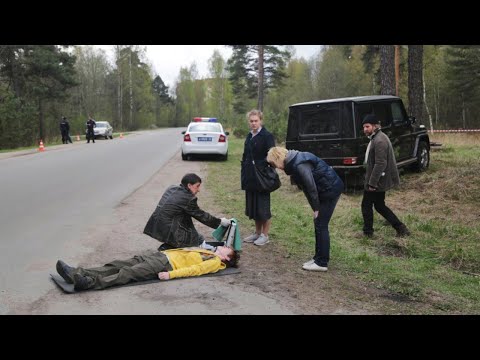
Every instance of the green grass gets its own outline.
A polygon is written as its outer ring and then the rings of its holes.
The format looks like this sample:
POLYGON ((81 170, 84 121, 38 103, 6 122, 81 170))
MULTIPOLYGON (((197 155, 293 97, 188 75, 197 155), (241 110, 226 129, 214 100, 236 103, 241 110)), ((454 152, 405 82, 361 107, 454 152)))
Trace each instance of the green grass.
MULTIPOLYGON (((362 192, 342 194, 330 224, 331 246, 331 260, 328 268, 332 271, 351 274, 368 286, 387 290, 393 294, 429 304, 433 313, 480 313, 480 278, 471 274, 480 274, 480 226, 477 221, 480 210, 480 183, 476 175, 480 170, 480 148, 469 144, 445 144, 442 150, 431 152, 431 168, 425 173, 406 173, 401 177, 402 183, 401 188, 387 192, 386 202, 410 229, 413 235, 406 238, 396 238, 394 229, 384 223, 384 219, 376 213, 374 225, 376 236, 372 239, 357 236, 361 231, 363 221, 360 209, 362 192)), ((289 178, 280 170, 282 187, 272 194, 272 224, 270 235, 273 240, 283 246, 288 255, 301 262, 310 257, 314 248, 314 233, 311 210, 303 193, 289 183, 289 178)), ((232 137, 229 142, 229 161, 209 163, 209 184, 216 203, 224 213, 237 217, 243 235, 253 232, 255 224, 244 215, 244 192, 240 190, 240 160, 243 149, 243 139, 236 139, 232 137)))

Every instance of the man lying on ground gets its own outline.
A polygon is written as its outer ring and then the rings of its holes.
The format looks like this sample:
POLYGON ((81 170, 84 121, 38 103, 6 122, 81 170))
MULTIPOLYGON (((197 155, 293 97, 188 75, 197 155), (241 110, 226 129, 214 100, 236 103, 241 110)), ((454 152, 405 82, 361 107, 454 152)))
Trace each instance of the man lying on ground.
POLYGON ((56 269, 59 275, 69 284, 74 284, 74 290, 80 290, 95 289, 99 290, 114 286, 124 285, 131 282, 137 282, 156 279, 165 280, 184 277, 198 276, 219 271, 229 267, 237 267, 240 255, 230 247, 218 246, 214 252, 203 248, 193 247, 150 252, 144 255, 136 255, 132 258, 127 260, 115 260, 100 267, 91 268, 71 267, 61 260, 57 260, 56 269))

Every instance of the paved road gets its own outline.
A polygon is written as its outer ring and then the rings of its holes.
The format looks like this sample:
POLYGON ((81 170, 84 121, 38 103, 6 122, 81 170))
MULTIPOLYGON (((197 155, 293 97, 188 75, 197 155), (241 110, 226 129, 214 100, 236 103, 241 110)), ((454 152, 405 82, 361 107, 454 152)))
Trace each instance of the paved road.
MULTIPOLYGON (((48 148, 44 153, 26 152, 0 156, 0 196, 2 203, 0 210, 0 314, 292 314, 291 304, 285 299, 276 299, 263 291, 250 285, 250 279, 240 280, 242 275, 183 279, 139 286, 123 287, 102 291, 89 291, 72 295, 63 294, 49 279, 49 273, 55 272, 55 262, 60 258, 72 265, 97 266, 114 259, 122 259, 159 246, 157 241, 143 234, 143 228, 165 189, 170 185, 178 182, 186 172, 195 172, 209 183, 204 161, 182 161, 180 155, 181 128, 131 134, 123 139, 98 141, 94 144, 77 143, 48 148)), ((212 230, 197 222, 198 229, 206 235, 212 230)), ((199 200, 208 195, 202 191, 199 200)))
POLYGON ((113 209, 120 201, 140 186, 166 163, 179 149, 181 142, 180 128, 137 133, 116 140, 97 140, 95 144, 77 143, 47 148, 45 152, 19 152, 23 156, 3 155, 0 159, 0 261, 1 265, 0 286, 0 315, 12 310, 12 299, 33 300, 52 287, 45 280, 59 252, 65 254, 85 252, 90 249, 72 246, 81 240, 90 224, 104 221, 110 217, 113 209))

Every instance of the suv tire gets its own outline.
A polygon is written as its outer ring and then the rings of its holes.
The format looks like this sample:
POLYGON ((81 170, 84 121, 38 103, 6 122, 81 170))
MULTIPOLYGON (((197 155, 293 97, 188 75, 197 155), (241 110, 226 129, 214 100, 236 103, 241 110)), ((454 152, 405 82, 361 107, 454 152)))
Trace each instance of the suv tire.
POLYGON ((423 140, 419 144, 417 152, 417 159, 416 163, 414 163, 412 167, 414 171, 421 172, 425 171, 428 168, 430 160, 429 149, 427 145, 423 140))

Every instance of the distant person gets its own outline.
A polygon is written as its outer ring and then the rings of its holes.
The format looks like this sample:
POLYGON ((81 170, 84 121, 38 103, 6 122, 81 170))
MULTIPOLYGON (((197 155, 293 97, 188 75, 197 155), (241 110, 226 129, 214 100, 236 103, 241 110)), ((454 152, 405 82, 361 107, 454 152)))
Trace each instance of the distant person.
POLYGON ((68 142, 72 143, 71 137, 70 137, 69 133, 70 127, 66 117, 64 115, 60 123, 60 129, 62 138, 62 142, 63 144, 67 144, 68 142))
POLYGON ((315 254, 313 259, 304 263, 302 269, 310 271, 327 271, 330 251, 330 246, 329 223, 341 194, 344 188, 343 182, 332 167, 327 164, 321 159, 313 154, 308 152, 301 152, 294 150, 288 150, 282 147, 274 147, 268 151, 267 160, 271 166, 285 171, 303 191, 313 211, 313 215, 315 231, 315 254))
POLYGON ((138 255, 126 260, 115 260, 100 267, 86 268, 79 267, 75 268, 68 265, 61 260, 57 260, 56 269, 59 275, 69 284, 74 284, 74 290, 104 289, 114 286, 119 286, 134 282, 138 282, 156 279, 167 280, 176 278, 198 276, 219 271, 229 267, 238 267, 239 254, 230 247, 218 246, 215 251, 195 247, 148 252, 142 255, 138 255))
POLYGON ((91 138, 94 144, 95 142, 94 128, 96 127, 96 123, 92 118, 90 115, 89 118, 87 122, 86 121, 87 133, 87 143, 91 142, 90 141, 91 138))
POLYGON ((396 231, 396 236, 401 237, 410 235, 410 231, 385 204, 385 192, 395 186, 399 185, 400 181, 395 156, 392 145, 389 138, 382 131, 377 117, 373 114, 369 114, 364 117, 362 122, 364 134, 370 139, 365 156, 366 171, 363 197, 361 205, 363 219, 364 223, 363 228, 363 234, 368 237, 372 237, 374 232, 373 223, 373 208, 389 222, 396 231))
POLYGON ((241 187, 245 192, 245 215, 251 219, 255 220, 255 232, 243 239, 244 242, 253 243, 259 246, 263 246, 269 242, 269 231, 271 223, 270 193, 255 191, 256 179, 254 171, 254 164, 261 165, 266 165, 266 161, 267 153, 270 148, 275 146, 275 141, 273 136, 263 125, 263 113, 255 109, 247 113, 247 119, 250 129, 245 141, 241 164, 241 187))
POLYGON ((144 229, 144 233, 163 243, 158 250, 196 246, 200 246, 205 240, 204 236, 198 233, 194 226, 192 219, 193 218, 212 228, 216 228, 220 225, 227 227, 231 224, 231 221, 225 218, 218 218, 200 209, 197 203, 198 199, 196 195, 199 193, 202 181, 200 177, 193 173, 189 173, 182 177, 181 185, 172 185, 165 191, 156 208, 147 223, 144 229))

